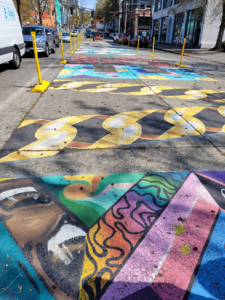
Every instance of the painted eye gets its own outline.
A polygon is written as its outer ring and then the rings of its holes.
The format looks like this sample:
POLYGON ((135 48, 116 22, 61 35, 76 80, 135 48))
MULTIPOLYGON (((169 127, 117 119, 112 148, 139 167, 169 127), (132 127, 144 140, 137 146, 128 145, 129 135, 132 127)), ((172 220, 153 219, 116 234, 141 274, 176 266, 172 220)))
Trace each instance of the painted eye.
POLYGON ((221 189, 221 193, 224 198, 225 198, 225 189, 221 189))

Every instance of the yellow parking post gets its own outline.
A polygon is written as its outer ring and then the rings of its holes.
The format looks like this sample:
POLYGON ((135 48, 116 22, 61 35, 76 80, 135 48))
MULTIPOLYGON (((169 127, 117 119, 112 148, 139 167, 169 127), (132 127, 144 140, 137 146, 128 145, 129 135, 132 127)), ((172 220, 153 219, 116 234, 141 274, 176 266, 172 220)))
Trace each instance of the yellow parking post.
POLYGON ((104 39, 104 33, 103 35, 103 40, 101 41, 105 42, 104 39))
POLYGON ((74 46, 73 50, 77 50, 76 46, 76 42, 75 33, 74 34, 74 46))
POLYGON ((61 47, 62 57, 62 61, 58 64, 66 64, 67 62, 64 58, 63 47, 62 34, 60 31, 61 43, 61 47))
POLYGON ((139 51, 139 46, 140 36, 138 36, 138 40, 137 47, 136 51, 139 52, 140 50, 139 51))
POLYGON ((74 54, 74 52, 72 50, 72 40, 71 31, 70 33, 70 50, 69 54, 74 54))
POLYGON ((128 48, 130 48, 130 37, 129 35, 128 42, 128 48))
POLYGON ((36 43, 35 32, 31 32, 31 36, 32 36, 34 52, 36 65, 37 72, 38 78, 39 83, 30 91, 33 92, 44 92, 50 84, 48 81, 42 80, 41 79, 40 65, 39 64, 38 56, 36 43))
POLYGON ((182 65, 182 61, 184 53, 185 46, 186 40, 186 38, 184 38, 183 46, 181 56, 180 63, 177 63, 174 65, 182 68, 186 68, 186 65, 182 65))
POLYGON ((78 33, 78 48, 80 45, 80 33, 78 33))
POLYGON ((153 36, 153 40, 152 49, 152 54, 151 54, 148 56, 155 57, 156 57, 154 54, 155 38, 155 36, 153 36))

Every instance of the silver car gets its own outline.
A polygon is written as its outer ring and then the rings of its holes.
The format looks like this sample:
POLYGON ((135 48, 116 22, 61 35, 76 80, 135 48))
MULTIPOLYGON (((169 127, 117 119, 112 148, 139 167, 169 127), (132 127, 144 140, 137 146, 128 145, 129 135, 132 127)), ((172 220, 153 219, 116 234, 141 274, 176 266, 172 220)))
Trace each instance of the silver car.
POLYGON ((32 26, 23 26, 22 31, 23 29, 23 34, 25 45, 25 52, 28 53, 33 53, 34 51, 31 33, 33 30, 36 34, 37 53, 44 53, 46 57, 48 57, 50 52, 55 53, 56 51, 56 47, 54 43, 54 38, 52 34, 48 28, 44 26, 41 26, 36 25, 32 26))
POLYGON ((63 32, 62 35, 62 41, 65 42, 70 42, 70 34, 67 32, 63 32))

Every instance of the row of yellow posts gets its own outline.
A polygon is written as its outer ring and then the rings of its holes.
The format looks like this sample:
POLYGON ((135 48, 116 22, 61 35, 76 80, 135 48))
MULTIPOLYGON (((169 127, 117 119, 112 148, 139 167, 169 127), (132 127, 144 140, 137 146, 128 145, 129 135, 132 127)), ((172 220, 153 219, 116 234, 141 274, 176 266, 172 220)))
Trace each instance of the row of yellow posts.
MULTIPOLYGON (((184 53, 185 46, 186 40, 186 38, 184 38, 184 39, 181 55, 180 63, 176 63, 175 66, 182 67, 182 68, 186 68, 186 66, 184 65, 182 65, 182 61, 184 53)), ((156 57, 156 55, 154 55, 155 40, 155 36, 153 36, 152 50, 152 54, 148 55, 151 57, 156 57)), ((139 52, 140 50, 139 51, 140 36, 138 36, 138 40, 137 47, 136 51, 139 52)), ((130 48, 130 37, 129 35, 128 42, 128 48, 130 48)), ((122 37, 121 46, 123 46, 123 35, 122 37)))
MULTIPOLYGON (((39 64, 37 49, 36 40, 36 34, 35 32, 31 32, 32 39, 33 43, 34 54, 35 58, 36 66, 38 78, 38 84, 30 91, 33 92, 44 92, 50 84, 48 81, 44 80, 41 79, 40 65, 39 64)), ((64 59, 63 44, 62 37, 62 33, 60 33, 61 39, 61 45, 62 57, 62 61, 58 64, 65 64, 68 62, 64 59)), ((78 42, 77 47, 79 47, 83 40, 82 34, 80 33, 78 33, 78 42)), ((74 52, 72 50, 72 35, 70 32, 70 50, 69 54, 74 54, 74 52)), ((74 46, 73 50, 77 50, 76 45, 76 40, 75 33, 73 34, 74 38, 74 46)))
MULTIPOLYGON (((44 92, 50 84, 49 82, 45 80, 41 80, 41 75, 39 62, 38 57, 36 42, 36 37, 35 32, 31 32, 31 34, 33 42, 34 53, 35 59, 38 78, 38 84, 30 91, 33 92, 44 92)), ((74 54, 73 50, 77 50, 76 45, 76 40, 75 33, 73 34, 74 40, 74 48, 72 49, 72 33, 70 33, 70 50, 69 54, 74 54)), ((180 63, 176 63, 175 66, 186 68, 186 66, 182 65, 182 61, 184 53, 186 38, 184 38, 184 40, 181 55, 180 63)), ((65 64, 68 62, 64 58, 63 44, 62 37, 62 33, 60 33, 61 38, 61 42, 62 60, 59 64, 65 64)), ((77 39, 78 39, 77 47, 79 47, 83 41, 83 37, 81 33, 78 33, 77 39)), ((152 54, 148 55, 151 57, 156 57, 154 54, 155 40, 155 36, 153 36, 152 50, 152 54)), ((139 52, 139 48, 140 36, 138 36, 138 40, 137 47, 136 51, 139 52)), ((128 42, 128 48, 130 48, 130 37, 129 35, 128 42)), ((123 36, 122 38, 122 47, 123 45, 123 36)), ((104 34, 103 36, 103 42, 104 40, 104 34)), ((90 36, 90 40, 91 42, 91 38, 90 36)))
MULTIPOLYGON (((73 34, 74 40, 74 47, 72 50, 72 33, 70 33, 70 50, 69 54, 74 54, 73 50, 77 50, 76 45, 76 40, 75 33, 73 34)), ((62 34, 60 31, 61 41, 61 45, 62 57, 62 61, 58 64, 65 64, 68 62, 64 59, 63 44, 62 38, 62 34)), ((77 38, 78 40, 77 47, 79 47, 83 40, 82 34, 80 33, 79 32, 77 38)))

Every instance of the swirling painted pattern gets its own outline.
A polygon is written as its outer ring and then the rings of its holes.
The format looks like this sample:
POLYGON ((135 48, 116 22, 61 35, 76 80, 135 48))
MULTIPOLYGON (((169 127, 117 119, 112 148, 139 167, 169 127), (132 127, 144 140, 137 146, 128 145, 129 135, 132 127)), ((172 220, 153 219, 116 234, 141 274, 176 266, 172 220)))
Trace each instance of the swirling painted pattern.
POLYGON ((168 203, 179 188, 187 174, 185 173, 175 174, 177 173, 165 174, 150 173, 146 175, 117 202, 112 208, 108 210, 96 224, 91 228, 87 237, 87 246, 83 274, 81 280, 80 299, 100 299, 102 295, 131 254, 135 249, 151 227, 161 214, 168 203))

